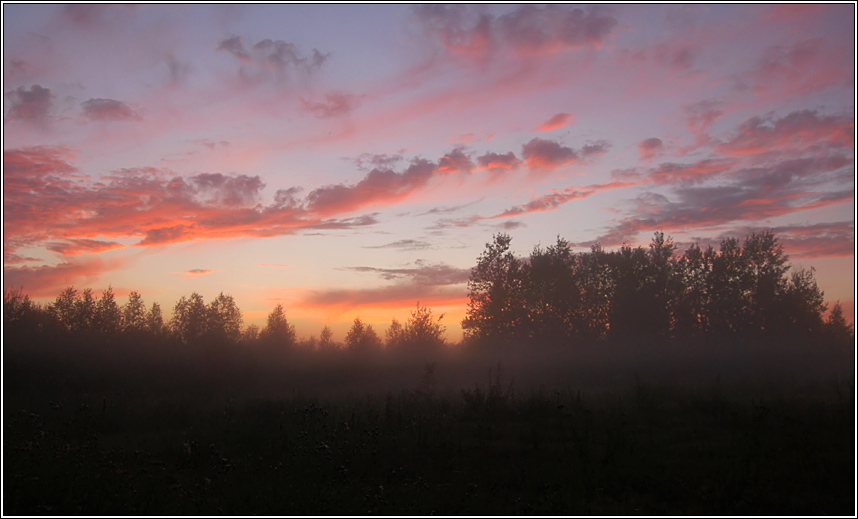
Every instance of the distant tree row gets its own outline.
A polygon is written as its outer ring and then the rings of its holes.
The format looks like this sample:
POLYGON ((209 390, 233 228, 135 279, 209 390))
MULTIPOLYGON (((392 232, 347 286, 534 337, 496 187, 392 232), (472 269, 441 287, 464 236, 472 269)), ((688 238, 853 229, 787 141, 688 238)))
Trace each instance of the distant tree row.
POLYGON ((791 271, 787 257, 773 232, 751 234, 742 245, 736 237, 723 240, 718 251, 711 246, 703 250, 696 243, 678 256, 673 241, 657 231, 648 248, 624 246, 618 251, 607 252, 597 245, 588 252, 573 253, 568 242, 560 237, 549 248, 535 247, 528 258, 517 258, 510 250, 511 236, 497 233, 478 259, 468 284, 470 302, 462 325, 468 340, 485 343, 518 342, 565 344, 613 341, 648 343, 670 340, 686 342, 709 338, 794 338, 825 337, 842 343, 851 341, 853 331, 846 323, 839 303, 835 304, 826 321, 823 317, 826 307, 812 269, 791 271))
MULTIPOLYGON (((278 304, 268 316, 265 327, 261 330, 255 325, 244 326, 242 314, 233 297, 222 293, 206 305, 203 296, 195 292, 188 297, 182 296, 175 306, 169 321, 165 323, 159 303, 154 303, 148 310, 139 293, 132 290, 126 303, 120 306, 111 288, 105 289, 99 299, 89 287, 81 292, 69 286, 54 301, 42 308, 19 289, 4 290, 4 324, 7 332, 18 338, 31 338, 35 335, 69 337, 91 342, 115 341, 121 338, 139 340, 170 340, 183 344, 241 343, 256 344, 269 349, 289 349, 300 346, 294 325, 289 322, 282 305, 278 304)), ((433 320, 431 310, 417 303, 417 309, 403 327, 395 318, 386 333, 386 342, 382 340, 370 325, 356 318, 345 338, 345 349, 356 352, 366 352, 380 349, 385 346, 392 349, 429 349, 443 346, 445 330, 439 319, 433 320)), ((324 325, 318 341, 313 337, 303 342, 303 346, 323 350, 339 349, 341 345, 334 342, 331 328, 324 325)))

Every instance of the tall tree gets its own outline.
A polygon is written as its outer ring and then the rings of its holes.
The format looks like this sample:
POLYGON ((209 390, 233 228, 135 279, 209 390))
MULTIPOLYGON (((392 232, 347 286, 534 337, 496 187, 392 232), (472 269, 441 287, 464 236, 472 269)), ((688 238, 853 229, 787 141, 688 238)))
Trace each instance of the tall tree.
POLYGON ((69 286, 61 292, 53 303, 48 306, 48 312, 59 326, 66 331, 73 331, 76 327, 76 302, 79 297, 77 290, 73 286, 69 286))
POLYGON ((241 312, 234 300, 232 296, 221 293, 209 304, 206 317, 206 333, 215 340, 225 340, 229 342, 238 342, 241 335, 241 328, 243 320, 241 312))
POLYGON ((575 337, 576 327, 575 318, 581 306, 581 293, 575 273, 577 263, 567 241, 558 236, 555 244, 543 249, 539 246, 534 247, 530 255, 528 263, 523 266, 522 271, 524 294, 528 316, 528 326, 527 335, 539 342, 552 344, 567 343, 575 337))
POLYGON ((122 308, 122 328, 124 332, 140 333, 146 329, 146 310, 141 295, 136 291, 131 291, 127 302, 122 308))
POLYGON ((160 305, 159 303, 153 302, 151 309, 146 315, 146 328, 152 335, 159 336, 165 333, 165 325, 160 305))
POLYGON ((95 331, 105 336, 117 335, 121 329, 121 325, 122 313, 117 303, 111 285, 108 288, 102 292, 102 296, 97 301, 95 310, 94 327, 95 331))
POLYGON ((583 253, 579 255, 575 265, 575 272, 576 284, 580 293, 580 299, 578 307, 573 319, 573 327, 577 336, 583 341, 590 342, 606 339, 609 330, 611 303, 615 287, 609 264, 608 254, 596 243, 589 253, 583 253))
POLYGON ((827 306, 824 302, 824 294, 819 288, 815 280, 814 269, 805 269, 801 268, 791 273, 789 281, 786 286, 781 316, 787 316, 786 328, 792 336, 817 336, 822 332, 823 326, 822 316, 827 306))
POLYGON ((95 329, 96 311, 96 302, 91 288, 85 288, 75 302, 75 316, 74 325, 75 331, 89 333, 95 329))
POLYGON ((208 309, 205 304, 203 297, 199 293, 193 292, 189 298, 182 296, 179 301, 175 305, 170 323, 171 330, 178 339, 187 344, 198 341, 207 332, 208 324, 208 309))
POLYGON ((674 331, 676 337, 682 340, 694 340, 711 331, 710 312, 710 289, 709 285, 714 261, 717 253, 710 245, 705 251, 700 249, 699 244, 692 244, 675 263, 675 272, 679 289, 675 292, 673 310, 675 322, 674 331))
POLYGON ((787 286, 786 274, 789 269, 788 259, 774 234, 770 230, 762 233, 755 233, 747 237, 744 243, 742 251, 742 259, 746 270, 748 290, 747 299, 749 303, 747 319, 749 329, 757 333, 770 331, 781 325, 782 312, 778 307, 778 301, 784 297, 787 286))
POLYGON ((472 270, 468 284, 469 301, 466 316, 462 323, 462 328, 469 339, 490 342, 500 340, 518 339, 525 335, 527 320, 523 290, 522 262, 509 251, 511 237, 503 232, 494 236, 493 242, 487 243, 486 248, 479 258, 476 266, 472 270))
POLYGON ((287 321, 282 304, 278 303, 268 316, 266 327, 260 332, 260 339, 270 345, 275 345, 287 348, 294 347, 297 341, 295 328, 287 321))
POLYGON ((395 318, 393 318, 390 325, 385 333, 385 344, 388 349, 395 349, 401 346, 405 343, 405 330, 401 323, 395 318))

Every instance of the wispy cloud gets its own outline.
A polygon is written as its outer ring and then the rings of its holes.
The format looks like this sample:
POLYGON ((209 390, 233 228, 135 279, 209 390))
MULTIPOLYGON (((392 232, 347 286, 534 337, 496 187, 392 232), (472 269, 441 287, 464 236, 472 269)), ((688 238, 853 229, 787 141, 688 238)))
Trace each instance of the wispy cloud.
POLYGON ((345 267, 350 271, 374 273, 386 280, 405 278, 410 279, 412 283, 419 285, 449 285, 467 282, 470 274, 470 269, 464 269, 453 267, 443 263, 429 264, 418 258, 414 267, 393 269, 372 267, 345 267))
POLYGON ((192 279, 204 275, 216 272, 219 272, 219 270, 207 269, 193 269, 185 271, 173 272, 175 274, 179 274, 182 276, 178 279, 192 279))
POLYGON ((395 249, 405 251, 409 251, 424 250, 432 247, 431 243, 424 241, 409 239, 402 239, 387 244, 370 246, 363 246, 363 248, 372 249, 395 249))

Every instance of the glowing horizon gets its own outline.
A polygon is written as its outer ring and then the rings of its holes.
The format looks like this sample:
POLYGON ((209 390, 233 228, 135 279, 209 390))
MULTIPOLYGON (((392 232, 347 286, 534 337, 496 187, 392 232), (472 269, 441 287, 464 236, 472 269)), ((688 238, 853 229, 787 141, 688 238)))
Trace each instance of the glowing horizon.
POLYGON ((148 305, 158 301, 167 319, 179 298, 198 291, 208 302, 222 292, 233 295, 248 324, 261 325, 278 302, 303 338, 330 325, 338 342, 357 316, 382 335, 393 317, 404 322, 418 302, 445 316, 449 340, 458 341, 466 309, 468 273, 494 232, 510 233, 514 252, 522 256, 562 235, 580 252, 597 242, 610 251, 625 243, 646 246, 655 230, 672 236, 681 251, 694 241, 706 245, 764 230, 775 230, 794 267, 813 267, 827 303, 842 302, 847 319, 854 323, 854 5, 827 5, 405 6, 397 5, 4 5, 4 288, 20 287, 37 302, 50 303, 67 286, 114 289, 120 304, 136 289, 148 305))

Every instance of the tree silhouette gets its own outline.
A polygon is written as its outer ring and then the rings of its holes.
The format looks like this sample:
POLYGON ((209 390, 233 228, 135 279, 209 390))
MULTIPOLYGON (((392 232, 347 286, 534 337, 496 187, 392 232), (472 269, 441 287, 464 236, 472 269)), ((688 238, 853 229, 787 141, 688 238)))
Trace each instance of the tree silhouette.
POLYGON ((468 283, 469 302, 466 317, 461 324, 467 338, 483 342, 492 342, 519 338, 524 335, 527 320, 526 307, 522 283, 522 262, 509 251, 511 237, 503 233, 494 235, 494 241, 486 244, 486 249, 480 256, 476 265, 472 270, 468 283))
POLYGON ((126 332, 139 334, 146 330, 146 310, 141 295, 136 291, 131 291, 127 302, 122 308, 121 326, 122 330, 126 332))
POLYGON ((607 253, 597 244, 592 246, 590 252, 579 255, 575 266, 577 274, 576 283, 580 294, 579 305, 576 313, 573 317, 573 325, 577 337, 586 342, 591 342, 606 339, 609 330, 611 303, 615 287, 615 281, 612 277, 607 253))
POLYGON ((401 346, 405 343, 405 330, 401 323, 395 318, 393 318, 390 325, 385 333, 385 344, 388 349, 395 349, 401 346))
POLYGON ((211 339, 232 342, 238 342, 241 334, 241 328, 243 320, 242 315, 232 296, 221 293, 208 305, 206 324, 206 333, 211 339))
POLYGON ((819 289, 814 277, 814 269, 800 269, 791 273, 790 279, 786 286, 782 316, 786 316, 787 330, 792 334, 805 337, 815 336, 821 333, 823 324, 822 315, 826 308, 824 301, 824 293, 819 289))
POLYGON ((197 342, 207 332, 208 311, 203 298, 200 294, 193 292, 189 298, 182 296, 175 306, 170 324, 171 331, 177 338, 186 344, 193 342, 197 342))
POLYGON ((97 300, 95 307, 95 315, 93 321, 93 326, 96 331, 103 336, 112 336, 117 334, 121 331, 122 317, 122 313, 115 299, 112 288, 110 286, 102 292, 102 297, 97 300))
POLYGON ((672 287, 674 271, 671 259, 675 246, 670 238, 665 239, 663 233, 655 233, 648 250, 638 247, 634 249, 628 246, 621 247, 619 253, 612 256, 612 273, 615 280, 615 288, 611 311, 610 325, 611 333, 616 339, 624 341, 650 342, 667 338, 671 328, 672 287))
POLYGON ((675 263, 675 277, 678 287, 674 293, 673 317, 674 321, 674 337, 685 340, 695 340, 710 332, 712 326, 710 313, 711 297, 709 284, 715 258, 717 254, 711 246, 704 251, 700 249, 699 244, 692 244, 675 263))
POLYGON ((159 303, 153 302, 151 309, 146 315, 146 328, 149 333, 157 337, 162 335, 165 333, 166 329, 160 305, 159 303))
POLYGON ((728 238, 721 242, 719 254, 714 258, 710 279, 708 285, 711 297, 710 316, 713 332, 720 335, 726 334, 731 335, 748 331, 747 318, 752 312, 751 308, 750 293, 751 285, 739 242, 736 238, 728 238))
POLYGON ((759 332, 773 329, 782 324, 782 309, 778 307, 778 300, 785 296, 784 291, 787 289, 785 275, 789 269, 787 263, 788 259, 774 234, 768 231, 759 234, 755 233, 746 238, 742 251, 742 257, 747 272, 749 292, 748 296, 750 315, 748 319, 750 328, 755 332, 759 332))
POLYGON ((287 321, 282 304, 278 303, 268 316, 266 326, 260 333, 260 340, 270 345, 274 345, 285 348, 291 348, 295 346, 297 342, 296 332, 294 326, 287 321))
POLYGON ((443 319, 444 314, 440 315, 437 320, 433 320, 431 309, 425 307, 421 307, 418 300, 416 310, 412 312, 401 333, 400 345, 410 350, 434 350, 440 348, 445 344, 444 337, 447 328, 439 323, 443 319))
POLYGON ((522 273, 524 280, 524 296, 526 301, 529 325, 527 335, 541 343, 567 343, 574 338, 575 322, 581 306, 581 291, 577 284, 578 278, 576 274, 576 259, 565 240, 558 236, 556 244, 544 249, 538 246, 534 247, 527 264, 523 266, 522 273))
POLYGON ((319 346, 320 350, 328 350, 334 348, 333 337, 333 333, 329 326, 325 325, 320 333, 319 340, 319 346))
POLYGON ((825 332, 829 338, 834 344, 842 346, 849 346, 854 340, 854 326, 848 325, 843 315, 842 304, 838 301, 833 306, 825 323, 825 332))
POLYGON ((77 329, 76 302, 78 298, 77 290, 73 286, 69 286, 61 292, 53 303, 48 306, 48 313, 60 327, 69 332, 77 329))
POLYGON ((373 329, 372 325, 365 325, 359 317, 354 319, 353 325, 347 334, 345 339, 347 348, 351 351, 356 352, 365 352, 379 349, 381 345, 381 340, 373 329))

